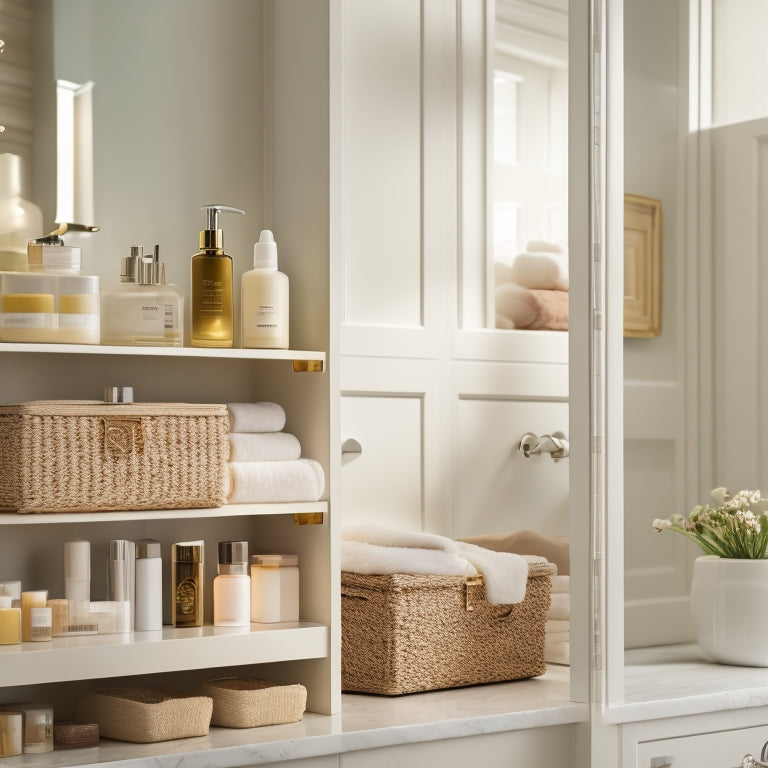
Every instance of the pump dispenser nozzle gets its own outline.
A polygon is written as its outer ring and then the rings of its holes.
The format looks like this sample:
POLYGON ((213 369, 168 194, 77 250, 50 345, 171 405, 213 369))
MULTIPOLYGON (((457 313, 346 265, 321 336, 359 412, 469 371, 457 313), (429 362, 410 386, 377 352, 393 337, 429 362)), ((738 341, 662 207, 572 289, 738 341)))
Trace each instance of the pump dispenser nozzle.
POLYGON ((218 227, 219 214, 222 212, 229 212, 243 215, 245 211, 231 206, 220 204, 211 204, 200 207, 206 214, 206 228, 200 231, 199 246, 201 250, 223 250, 223 231, 218 227))

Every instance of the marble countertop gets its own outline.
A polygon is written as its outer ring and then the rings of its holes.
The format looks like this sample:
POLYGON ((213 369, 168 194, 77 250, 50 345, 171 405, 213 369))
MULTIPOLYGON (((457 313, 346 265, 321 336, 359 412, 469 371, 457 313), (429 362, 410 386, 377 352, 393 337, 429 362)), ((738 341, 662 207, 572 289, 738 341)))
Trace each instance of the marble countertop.
POLYGON ((253 729, 211 728, 209 736, 145 745, 104 741, 97 747, 2 759, 2 768, 60 768, 64 766, 106 766, 114 768, 231 768, 326 755, 379 747, 581 722, 588 718, 588 706, 570 701, 569 667, 550 665, 546 675, 533 679, 395 697, 386 697, 346 694, 342 696, 342 713, 333 717, 308 713, 297 723, 253 729))
POLYGON ((606 714, 606 721, 617 723, 665 718, 761 706, 768 706, 768 668, 743 667, 724 665, 709 661, 695 644, 629 650, 625 654, 624 697, 622 702, 611 706, 606 714))

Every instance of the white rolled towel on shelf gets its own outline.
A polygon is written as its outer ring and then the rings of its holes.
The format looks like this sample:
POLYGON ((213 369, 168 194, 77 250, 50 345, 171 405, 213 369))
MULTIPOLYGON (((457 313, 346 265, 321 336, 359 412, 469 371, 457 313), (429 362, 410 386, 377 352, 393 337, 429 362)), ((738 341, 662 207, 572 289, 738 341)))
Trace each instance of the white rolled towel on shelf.
POLYGON ((286 421, 286 415, 284 409, 278 403, 262 401, 263 402, 231 403, 227 404, 230 421, 230 432, 258 433, 263 432, 279 432, 284 428, 286 421))
POLYGON ((568 258, 566 254, 538 252, 525 252, 516 256, 511 266, 510 277, 514 283, 529 289, 550 289, 567 291, 569 287, 569 281, 568 258))
POLYGON ((290 433, 280 431, 254 433, 232 432, 227 435, 230 448, 229 462, 278 461, 286 461, 295 460, 301 457, 301 446, 299 440, 290 433))
POLYGON ((325 478, 323 468, 317 461, 310 459, 298 459, 291 461, 236 462, 227 464, 225 479, 225 492, 228 504, 316 501, 322 496, 325 486, 325 478))
POLYGON ((548 616, 549 619, 560 620, 569 620, 570 616, 570 597, 569 593, 552 593, 551 600, 548 616))

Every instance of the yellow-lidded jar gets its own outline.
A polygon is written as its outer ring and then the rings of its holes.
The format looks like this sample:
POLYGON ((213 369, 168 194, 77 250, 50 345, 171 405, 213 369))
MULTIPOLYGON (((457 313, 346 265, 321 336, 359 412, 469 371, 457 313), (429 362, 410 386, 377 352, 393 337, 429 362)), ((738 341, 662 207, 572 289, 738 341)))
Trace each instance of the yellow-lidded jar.
POLYGON ((100 340, 100 310, 99 277, 79 275, 77 276, 60 276, 58 280, 58 304, 59 322, 58 341, 66 343, 98 344, 100 340))
POLYGON ((0 274, 0 341, 31 342, 56 342, 56 332, 58 328, 58 316, 56 312, 57 279, 55 275, 7 272, 0 274))
POLYGON ((0 645, 8 645, 21 643, 21 610, 17 607, 12 607, 13 601, 10 595, 0 595, 0 645))

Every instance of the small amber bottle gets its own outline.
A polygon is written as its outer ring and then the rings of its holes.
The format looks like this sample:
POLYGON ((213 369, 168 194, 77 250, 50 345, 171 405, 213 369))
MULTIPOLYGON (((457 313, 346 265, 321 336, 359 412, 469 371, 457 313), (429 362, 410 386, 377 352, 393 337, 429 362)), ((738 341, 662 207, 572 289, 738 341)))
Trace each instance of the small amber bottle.
POLYGON ((176 627, 202 627, 204 622, 203 605, 204 559, 204 541, 190 541, 172 544, 172 624, 176 627))
POLYGON ((199 245, 200 249, 192 258, 191 281, 191 346, 196 347, 213 347, 224 348, 233 346, 233 259, 223 251, 223 232, 218 226, 218 217, 221 212, 244 214, 243 210, 224 205, 216 204, 201 207, 207 217, 207 228, 200 231, 199 245))

